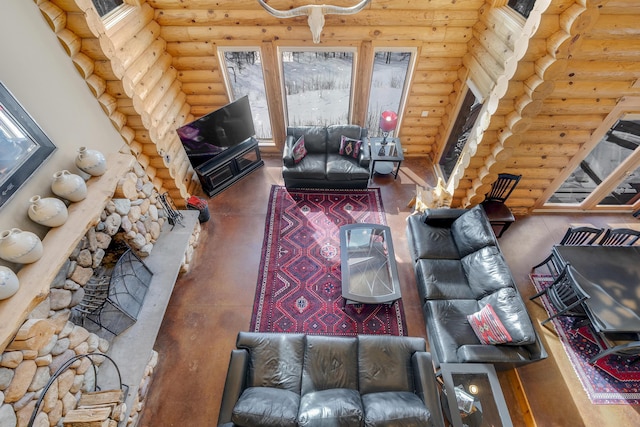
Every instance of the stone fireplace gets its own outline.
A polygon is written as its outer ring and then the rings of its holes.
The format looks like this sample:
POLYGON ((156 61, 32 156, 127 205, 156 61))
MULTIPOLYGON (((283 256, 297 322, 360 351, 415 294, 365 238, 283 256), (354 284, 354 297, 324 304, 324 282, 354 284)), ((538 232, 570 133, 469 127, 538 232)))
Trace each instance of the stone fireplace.
MULTIPOLYGON (((69 221, 57 229, 51 229, 43 241, 45 252, 41 261, 25 266, 18 273, 22 285, 19 293, 0 303, 0 351, 0 426, 27 426, 44 386, 59 367, 76 355, 102 352, 115 360, 128 387, 124 403, 110 425, 135 426, 158 356, 152 349, 164 312, 153 308, 167 305, 178 273, 187 271, 200 230, 196 211, 185 211, 182 223, 169 228, 163 205, 143 169, 131 156, 119 154, 107 160, 112 167, 104 177, 95 177, 88 181, 89 193, 87 200, 69 206, 69 221), (102 313, 89 310, 91 299, 103 297, 102 313)), ((104 363, 95 376, 88 360, 80 359, 56 379, 56 386, 48 389, 33 425, 39 427, 58 425, 65 415, 76 406, 83 392, 93 391, 97 383, 103 389, 113 387, 114 368, 104 363)))

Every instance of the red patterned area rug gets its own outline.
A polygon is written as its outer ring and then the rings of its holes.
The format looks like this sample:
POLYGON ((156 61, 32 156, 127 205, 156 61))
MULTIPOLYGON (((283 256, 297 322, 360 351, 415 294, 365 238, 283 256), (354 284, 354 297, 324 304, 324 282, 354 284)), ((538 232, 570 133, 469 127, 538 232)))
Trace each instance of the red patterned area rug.
POLYGON ((269 202, 259 275, 250 330, 258 332, 278 332, 349 336, 364 334, 406 335, 406 324, 401 299, 391 304, 372 305, 366 304, 346 305, 341 293, 341 276, 339 230, 341 226, 353 223, 374 223, 387 225, 379 189, 357 190, 288 190, 282 186, 272 186, 269 202))
MULTIPOLYGON (((612 355, 603 358, 591 365, 588 360, 600 351, 596 341, 596 337, 587 326, 576 329, 572 327, 572 318, 559 317, 551 320, 576 373, 591 402, 595 404, 628 404, 635 405, 640 404, 640 362, 633 359, 612 355)), ((531 281, 538 292, 552 283, 552 277, 548 275, 531 275, 531 281)), ((548 314, 556 313, 546 296, 541 296, 540 300, 548 314)))

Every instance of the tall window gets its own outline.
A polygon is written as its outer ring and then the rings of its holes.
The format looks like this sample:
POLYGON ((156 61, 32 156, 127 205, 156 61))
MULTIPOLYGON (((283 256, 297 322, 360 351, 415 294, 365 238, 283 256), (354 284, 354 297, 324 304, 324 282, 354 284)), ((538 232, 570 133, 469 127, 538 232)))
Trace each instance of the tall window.
POLYGON ((368 128, 368 135, 371 136, 379 135, 379 126, 380 116, 382 112, 388 110, 399 113, 401 109, 401 105, 405 89, 407 86, 407 77, 412 57, 412 52, 408 51, 379 51, 375 52, 368 108, 365 126, 368 128))
POLYGON ((640 198, 640 169, 638 165, 640 161, 640 121, 637 116, 629 116, 618 120, 552 196, 548 202, 563 204, 579 204, 586 201, 590 205, 634 205, 640 198))
POLYGON ((92 0, 94 6, 100 17, 104 17, 107 14, 119 6, 123 4, 123 0, 92 0))
POLYGON ((287 122, 288 126, 311 125, 319 125, 323 126, 342 123, 349 123, 353 74, 354 51, 340 51, 342 52, 319 50, 307 51, 286 49, 281 51, 281 56, 287 116, 287 122))
POLYGON ((263 75, 261 55, 259 49, 248 49, 244 50, 221 48, 219 51, 221 60, 224 62, 223 66, 232 100, 236 100, 248 94, 257 139, 272 139, 272 132, 263 75))
POLYGON ((439 165, 445 181, 448 181, 463 150, 467 142, 470 132, 476 121, 482 105, 480 101, 469 88, 464 100, 448 139, 447 143, 439 161, 439 165))

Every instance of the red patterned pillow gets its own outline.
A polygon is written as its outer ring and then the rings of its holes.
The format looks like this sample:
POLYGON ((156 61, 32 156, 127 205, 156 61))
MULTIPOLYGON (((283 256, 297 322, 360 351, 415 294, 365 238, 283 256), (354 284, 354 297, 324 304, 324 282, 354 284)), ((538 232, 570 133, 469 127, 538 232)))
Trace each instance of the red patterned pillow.
POLYGON ((298 163, 306 156, 307 152, 304 142, 304 136, 301 136, 295 143, 292 148, 292 153, 293 159, 296 164, 298 163))
POLYGON ((349 157, 358 158, 362 142, 361 140, 352 139, 342 135, 341 138, 339 153, 341 155, 349 157))
POLYGON ((490 304, 488 304, 479 311, 473 314, 467 316, 468 321, 478 338, 482 344, 491 344, 491 345, 508 343, 512 341, 512 338, 496 314, 493 308, 490 304))

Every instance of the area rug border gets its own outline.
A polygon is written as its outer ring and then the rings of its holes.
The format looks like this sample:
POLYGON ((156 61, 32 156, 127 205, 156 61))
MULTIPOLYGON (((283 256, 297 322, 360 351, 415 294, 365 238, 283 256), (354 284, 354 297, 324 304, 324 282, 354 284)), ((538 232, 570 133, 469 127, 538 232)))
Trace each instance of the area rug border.
MULTIPOLYGON (((637 386, 638 392, 605 392, 594 389, 593 385, 588 379, 591 374, 585 370, 585 361, 579 358, 570 342, 571 340, 559 318, 555 318, 550 321, 553 324, 565 352, 570 361, 570 363, 591 403, 596 404, 630 404, 635 405, 640 404, 640 381, 637 386)), ((541 285, 536 280, 545 281, 553 281, 550 275, 529 274, 529 278, 536 291, 542 290, 541 285)), ((546 312, 550 315, 555 312, 547 298, 543 296, 540 300, 546 312)), ((605 375, 610 375, 595 365, 593 369, 605 375)), ((592 338, 597 339, 597 337, 592 338)))

